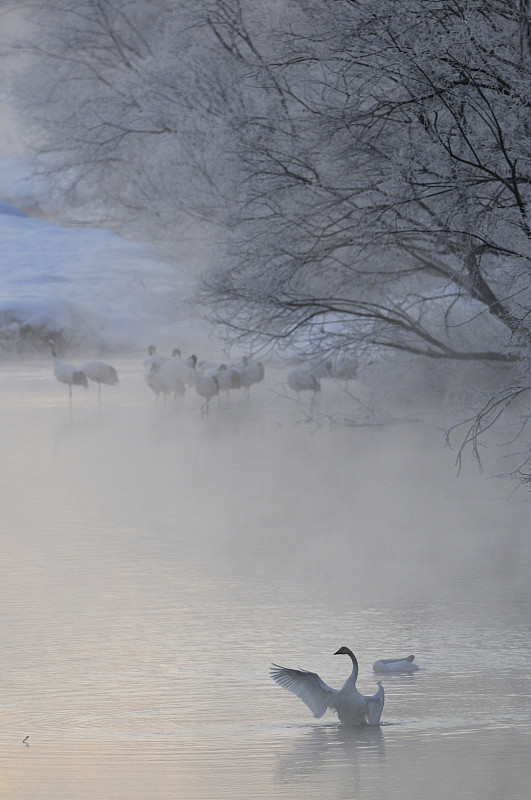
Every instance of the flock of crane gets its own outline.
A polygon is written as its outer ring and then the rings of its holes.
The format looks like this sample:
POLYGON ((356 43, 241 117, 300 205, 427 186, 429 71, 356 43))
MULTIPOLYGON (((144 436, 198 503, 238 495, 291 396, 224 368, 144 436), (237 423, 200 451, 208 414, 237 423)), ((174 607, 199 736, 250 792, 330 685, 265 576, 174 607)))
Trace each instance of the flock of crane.
POLYGON ((207 414, 211 398, 219 396, 221 391, 228 392, 232 390, 243 389, 249 399, 251 386, 264 380, 265 372, 263 364, 259 361, 251 361, 246 355, 236 364, 218 364, 208 361, 199 361, 195 354, 184 360, 179 349, 174 349, 171 357, 157 355, 155 346, 151 345, 148 349, 148 356, 144 362, 144 379, 157 396, 162 394, 165 399, 171 397, 175 398, 184 396, 187 388, 194 388, 197 394, 204 399, 201 409, 201 414, 207 414))
MULTIPOLYGON (((218 364, 211 361, 200 361, 195 354, 184 359, 179 349, 175 349, 170 357, 157 354, 155 345, 150 345, 143 366, 144 380, 157 397, 161 396, 165 400, 183 397, 188 389, 193 389, 203 399, 201 414, 208 414, 210 400, 223 392, 228 393, 233 390, 243 390, 249 400, 251 386, 264 381, 265 371, 262 363, 243 356, 239 362, 218 364)), ((312 392, 314 397, 321 387, 321 378, 330 377, 347 382, 356 376, 359 363, 351 357, 341 354, 334 360, 322 360, 312 366, 294 368, 287 373, 287 385, 299 398, 301 392, 312 392)), ((57 379, 68 386, 70 403, 72 399, 72 387, 79 384, 87 388, 89 380, 98 384, 98 401, 101 401, 101 384, 114 385, 120 381, 115 367, 99 360, 90 360, 77 367, 58 358, 53 340, 49 340, 52 351, 54 373, 57 379)))
MULTIPOLYGON (((228 392, 235 389, 243 389, 249 398, 251 385, 263 381, 265 373, 263 364, 259 361, 251 361, 246 355, 236 364, 217 364, 207 361, 199 361, 195 354, 185 360, 178 349, 174 350, 171 357, 157 355, 155 345, 149 345, 147 358, 143 361, 143 373, 145 382, 153 391, 157 397, 162 396, 166 402, 170 398, 183 397, 187 389, 192 388, 203 400, 200 413, 208 414, 210 400, 222 391, 228 392)), ((50 340, 52 352, 54 374, 57 380, 67 385, 71 403, 73 386, 79 385, 88 388, 89 380, 98 384, 98 400, 101 400, 101 384, 114 385, 120 381, 115 367, 99 360, 90 360, 78 367, 58 359, 54 342, 50 340)))

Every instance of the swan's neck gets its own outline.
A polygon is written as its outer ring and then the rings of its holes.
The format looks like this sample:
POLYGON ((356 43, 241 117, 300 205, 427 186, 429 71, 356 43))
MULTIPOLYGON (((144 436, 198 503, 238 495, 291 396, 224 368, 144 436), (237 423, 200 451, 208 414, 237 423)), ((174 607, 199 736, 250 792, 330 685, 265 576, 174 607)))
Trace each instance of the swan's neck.
POLYGON ((356 657, 352 651, 348 648, 345 648, 346 653, 348 654, 352 661, 353 666, 351 675, 349 679, 350 680, 356 681, 358 674, 358 662, 356 657))

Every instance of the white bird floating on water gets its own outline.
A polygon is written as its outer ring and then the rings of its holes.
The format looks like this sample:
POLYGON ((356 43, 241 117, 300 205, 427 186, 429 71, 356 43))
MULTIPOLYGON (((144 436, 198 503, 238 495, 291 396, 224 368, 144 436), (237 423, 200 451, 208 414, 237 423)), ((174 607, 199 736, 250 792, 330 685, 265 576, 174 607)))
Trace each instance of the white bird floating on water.
POLYGON ((333 689, 323 682, 317 673, 287 668, 273 664, 270 670, 271 677, 282 687, 298 696, 308 707, 316 718, 322 717, 328 708, 337 713, 341 723, 346 726, 379 725, 384 703, 384 690, 382 684, 378 683, 378 692, 373 696, 364 696, 356 689, 356 682, 358 675, 358 663, 356 657, 348 647, 342 646, 335 654, 345 654, 351 658, 353 666, 351 674, 341 689, 333 689))
POLYGON ((55 345, 53 340, 49 340, 49 344, 51 345, 54 369, 54 373, 58 381, 67 384, 69 388, 69 402, 72 402, 72 385, 83 385, 87 390, 88 386, 87 377, 83 371, 71 364, 66 363, 59 359, 56 354, 55 345))
POLYGON ((114 367, 104 362, 97 360, 90 360, 82 364, 81 368, 89 380, 98 383, 98 401, 101 401, 101 384, 114 385, 119 382, 118 374, 114 367))
POLYGON ((411 673, 419 670, 419 667, 413 663, 414 659, 414 655, 410 655, 403 658, 390 658, 377 660, 373 665, 373 672, 380 674, 390 674, 411 673))

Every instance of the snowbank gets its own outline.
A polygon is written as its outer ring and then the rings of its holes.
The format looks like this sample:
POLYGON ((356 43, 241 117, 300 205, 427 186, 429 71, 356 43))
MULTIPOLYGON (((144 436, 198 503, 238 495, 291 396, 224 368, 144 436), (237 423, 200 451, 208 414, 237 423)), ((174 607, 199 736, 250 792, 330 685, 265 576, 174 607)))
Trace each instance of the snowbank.
POLYGON ((187 302, 192 283, 184 268, 158 260, 147 247, 126 240, 112 231, 74 227, 68 228, 26 215, 23 210, 36 206, 46 187, 28 179, 23 163, 12 156, 1 156, 0 162, 0 348, 9 353, 37 352, 48 348, 47 340, 53 336, 64 350, 100 352, 142 350, 152 342, 163 347, 188 346, 204 333, 202 323, 194 318, 187 302))

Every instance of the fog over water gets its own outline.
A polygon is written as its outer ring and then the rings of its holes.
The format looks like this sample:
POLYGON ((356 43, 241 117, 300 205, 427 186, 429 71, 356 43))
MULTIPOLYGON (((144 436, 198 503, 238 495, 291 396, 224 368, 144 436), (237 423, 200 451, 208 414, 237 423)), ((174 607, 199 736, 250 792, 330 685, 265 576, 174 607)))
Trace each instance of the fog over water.
MULTIPOLYGON (((191 391, 175 407, 158 402, 143 380, 142 356, 118 358, 119 386, 103 388, 101 409, 94 389, 76 388, 70 408, 66 388, 54 379, 50 358, 5 360, 0 371, 0 529, 0 800, 399 800, 521 800, 530 794, 530 493, 507 481, 490 479, 467 460, 459 478, 442 430, 455 420, 435 404, 430 413, 409 404, 431 368, 407 382, 406 399, 390 378, 384 398, 398 418, 392 424, 362 427, 308 423, 308 412, 280 395, 285 372, 267 367, 265 384, 252 388, 250 405, 241 394, 212 404, 208 419, 200 416, 200 400, 191 391), (339 687, 351 671, 349 660, 332 654, 345 644, 359 656, 359 691, 376 692, 375 659, 414 654, 419 673, 383 678, 386 695, 381 728, 344 729, 330 712, 317 721, 301 701, 273 683, 268 674, 270 662, 315 671, 331 686, 339 687)), ((115 320, 117 295, 132 321, 127 337, 138 344, 162 307, 159 349, 170 352, 175 327, 173 265, 150 266, 148 292, 141 281, 122 281, 116 265, 145 258, 117 244, 113 271, 98 253, 108 236, 94 229, 75 240, 70 231, 57 229, 57 245, 44 250, 40 220, 4 218, 4 302, 19 311, 21 328, 34 316, 32 289, 45 322, 56 322, 55 298, 62 283, 77 286, 87 331, 98 331, 101 319, 115 320)), ((20 136, 5 104, 0 102, 0 150, 20 151, 20 136)), ((324 380, 318 409, 331 414, 345 401, 336 385, 324 380)), ((459 380, 446 391, 454 408, 464 388, 459 380)), ((179 332, 193 340, 197 330, 184 318, 179 332)), ((10 184, 7 158, 2 160, 1 182, 10 184)), ((9 188, 1 198, 16 203, 21 194, 9 188)), ((47 224, 47 242, 56 238, 47 224)))
MULTIPOLYGON (((252 389, 250 405, 237 394, 201 418, 198 397, 189 391, 180 405, 164 407, 143 382, 140 357, 117 361, 121 383, 105 388, 99 409, 95 389, 76 388, 71 409, 65 387, 54 380, 49 360, 4 363, 0 383, 3 520, 1 572, 2 710, 0 717, 2 797, 38 798, 369 798, 423 796, 438 798, 521 798, 528 784, 529 718, 529 500, 525 491, 510 498, 507 483, 487 480, 470 468, 456 478, 453 458, 433 420, 363 428, 297 424, 301 409, 272 390, 283 376, 270 368, 265 384, 252 389), (272 683, 267 673, 270 662, 316 671, 330 686, 339 687, 350 671, 348 659, 331 656, 343 643, 355 651, 360 662, 359 689, 367 695, 376 690, 375 659, 414 653, 421 670, 413 675, 384 677, 386 700, 380 729, 345 730, 330 713, 316 721, 300 700, 272 683)), ((333 384, 323 387, 322 405, 335 400, 333 384)))

